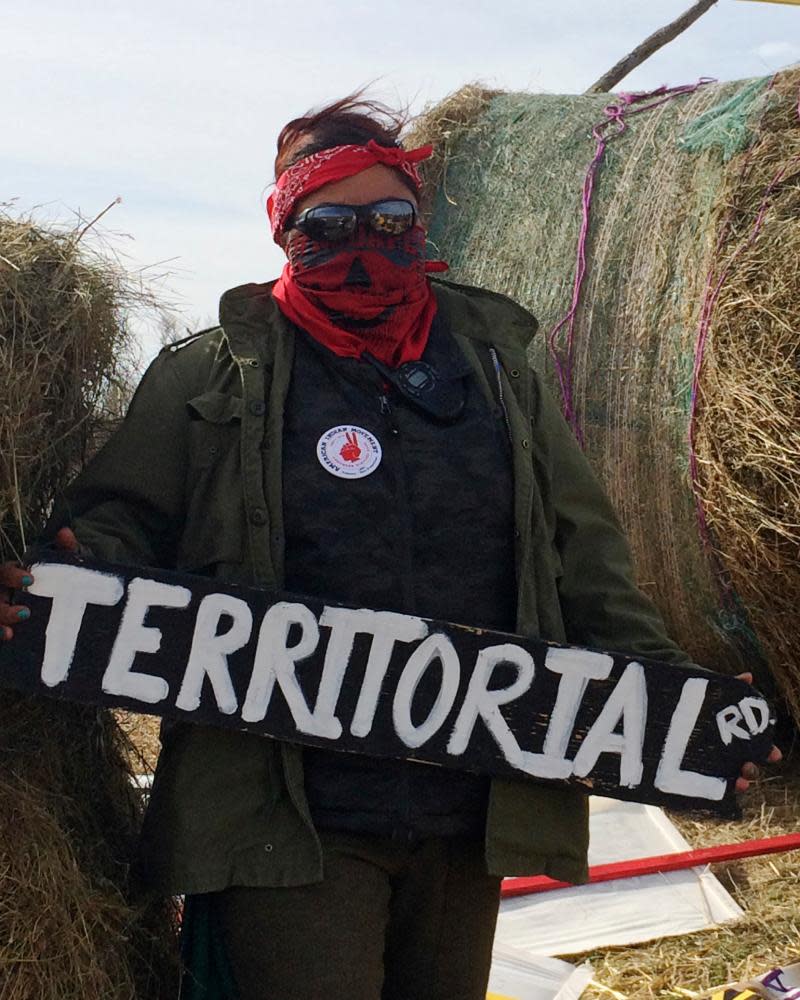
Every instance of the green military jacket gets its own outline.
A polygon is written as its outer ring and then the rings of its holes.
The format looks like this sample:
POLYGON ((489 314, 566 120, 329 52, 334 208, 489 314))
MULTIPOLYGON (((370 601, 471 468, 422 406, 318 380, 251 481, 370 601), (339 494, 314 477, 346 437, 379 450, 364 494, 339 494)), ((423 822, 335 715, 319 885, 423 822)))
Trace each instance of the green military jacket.
MULTIPOLYGON (((245 285, 223 295, 219 327, 161 352, 143 378, 120 429, 67 492, 50 525, 71 524, 81 542, 98 557, 123 563, 172 568, 275 589, 283 582, 282 419, 293 362, 294 328, 277 309, 268 285, 245 285)), ((494 406, 501 388, 512 440, 519 633, 613 651, 620 650, 681 664, 687 657, 668 640, 657 612, 633 583, 628 547, 612 510, 558 408, 526 361, 526 348, 537 327, 533 316, 504 296, 437 280, 434 285, 441 312, 494 406), (489 345, 496 349, 499 371, 491 363, 489 345)), ((141 839, 141 872, 148 884, 166 893, 204 893, 232 885, 285 886, 310 883, 322 878, 321 850, 304 798, 301 748, 257 736, 183 724, 167 725, 141 839)), ((491 788, 485 843, 488 869, 497 875, 545 874, 565 881, 585 881, 588 838, 587 798, 571 789, 524 780, 494 779, 491 788)))

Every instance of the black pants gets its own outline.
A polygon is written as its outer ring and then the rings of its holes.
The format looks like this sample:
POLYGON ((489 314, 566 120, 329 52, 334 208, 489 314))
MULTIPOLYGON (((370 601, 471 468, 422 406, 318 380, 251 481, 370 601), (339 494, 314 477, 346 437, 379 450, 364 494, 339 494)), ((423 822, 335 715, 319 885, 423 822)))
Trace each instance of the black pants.
POLYGON ((499 897, 500 878, 487 875, 481 842, 436 838, 404 846, 375 836, 322 832, 324 875, 322 883, 292 888, 232 888, 216 895, 216 906, 230 960, 242 1000, 485 1000, 499 897))

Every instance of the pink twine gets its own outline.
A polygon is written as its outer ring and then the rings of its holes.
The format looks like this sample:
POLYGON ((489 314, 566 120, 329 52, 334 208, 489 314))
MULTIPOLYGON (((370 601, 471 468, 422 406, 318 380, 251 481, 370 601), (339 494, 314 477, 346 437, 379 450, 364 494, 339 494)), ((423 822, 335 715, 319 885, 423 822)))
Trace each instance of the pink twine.
MULTIPOLYGON (((764 192, 748 239, 736 249, 717 278, 713 267, 730 230, 733 214, 732 208, 721 231, 715 248, 714 261, 706 281, 703 304, 701 310, 693 367, 688 434, 691 483, 694 496, 698 525, 702 542, 710 552, 714 550, 713 542, 699 488, 698 461, 695 444, 699 391, 699 381, 709 334, 713 311, 723 286, 740 254, 752 245, 763 225, 771 196, 789 168, 800 161, 800 154, 793 158, 777 171, 764 192)), ((749 160, 749 153, 741 170, 743 176, 749 160)), ((800 92, 796 112, 800 122, 800 92)), ((772 89, 776 80, 774 76, 768 89, 772 89)), ((722 579, 723 589, 731 589, 722 579)))
POLYGON ((548 335, 548 345, 560 386, 565 415, 582 447, 586 444, 573 401, 573 376, 575 321, 586 270, 586 247, 588 236, 591 204, 595 179, 609 140, 624 134, 628 127, 627 117, 649 111, 670 101, 676 97, 694 92, 704 85, 714 82, 713 78, 702 77, 694 84, 670 88, 663 86, 652 91, 631 93, 620 92, 617 103, 604 107, 605 118, 594 126, 591 133, 596 143, 595 154, 587 170, 582 191, 582 219, 578 243, 572 301, 568 312, 552 329, 548 335), (560 355, 556 343, 557 335, 566 325, 567 331, 565 354, 560 355), (617 129, 607 138, 605 132, 613 123, 617 129))

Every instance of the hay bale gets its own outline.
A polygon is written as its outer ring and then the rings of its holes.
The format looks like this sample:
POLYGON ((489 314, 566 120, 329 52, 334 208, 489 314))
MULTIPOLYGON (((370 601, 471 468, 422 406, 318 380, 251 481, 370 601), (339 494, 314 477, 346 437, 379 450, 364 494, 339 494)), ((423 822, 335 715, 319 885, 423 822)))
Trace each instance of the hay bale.
MULTIPOLYGON (((0 978, 3 1000, 76 1000, 87 997, 146 1000, 175 995, 178 983, 172 905, 138 895, 129 870, 142 806, 131 783, 130 747, 112 714, 0 691, 0 978)), ((54 497, 81 466, 119 414, 128 392, 132 353, 126 317, 129 306, 151 301, 112 259, 87 244, 85 226, 73 231, 50 231, 29 220, 0 216, 0 559, 18 558, 41 527, 54 497)))
MULTIPOLYGON (((800 140, 797 112, 798 69, 767 79, 702 86, 628 117, 624 134, 608 127, 605 154, 594 180, 586 247, 586 271, 572 327, 561 325, 572 304, 585 177, 598 143, 591 131, 618 96, 494 95, 447 151, 446 171, 433 200, 430 234, 436 253, 450 261, 452 278, 508 293, 538 315, 541 327, 530 358, 559 392, 565 387, 590 460, 606 485, 634 547, 640 584, 659 605, 671 632, 697 661, 728 672, 751 668, 766 687, 773 676, 800 721, 797 602, 800 595, 798 560, 800 467, 798 351, 796 333, 800 316, 797 213, 800 140), (752 236, 766 190, 779 171, 757 234, 752 236), (707 338, 700 344, 701 318, 708 314, 707 338)), ((436 141, 440 108, 419 120, 409 142, 436 141)))
POLYGON ((56 494, 83 464, 129 397, 133 365, 132 340, 127 327, 126 308, 148 302, 148 295, 127 276, 123 268, 88 241, 86 227, 62 231, 43 228, 30 219, 17 219, 0 211, 0 405, 0 559, 20 558, 29 538, 41 528, 56 494))

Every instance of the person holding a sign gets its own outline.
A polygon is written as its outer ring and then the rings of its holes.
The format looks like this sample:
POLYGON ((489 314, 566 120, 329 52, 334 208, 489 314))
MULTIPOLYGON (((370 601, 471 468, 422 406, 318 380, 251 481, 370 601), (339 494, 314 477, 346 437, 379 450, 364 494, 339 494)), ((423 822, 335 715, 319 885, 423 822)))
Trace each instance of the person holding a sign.
MULTIPOLYGON (((537 321, 502 295, 430 277, 444 266, 426 260, 426 234, 419 215, 420 164, 432 151, 401 147, 402 118, 354 96, 289 122, 280 135, 268 216, 288 262, 278 282, 240 286, 222 296, 219 327, 164 349, 145 375, 122 427, 67 492, 50 524, 57 545, 120 563, 171 569, 341 602, 685 664, 688 658, 666 635, 658 613, 634 585, 628 549, 616 519, 560 412, 525 357, 537 321)), ((187 949, 206 947, 202 933, 219 934, 230 962, 215 995, 292 1000, 483 1000, 502 876, 544 873, 572 883, 586 879, 587 798, 568 787, 477 776, 409 762, 306 749, 244 733, 182 724, 167 724, 142 838, 142 877, 158 892, 187 895, 187 949)), ((24 604, 10 603, 10 590, 32 584, 26 570, 4 566, 0 626, 7 641, 26 616, 24 604)))

